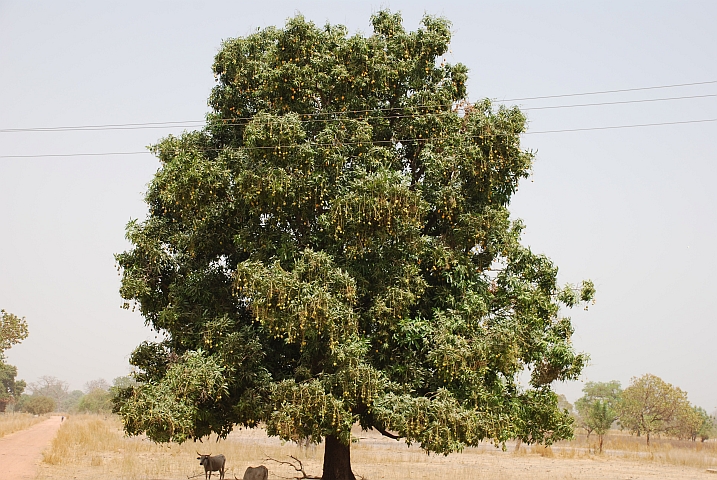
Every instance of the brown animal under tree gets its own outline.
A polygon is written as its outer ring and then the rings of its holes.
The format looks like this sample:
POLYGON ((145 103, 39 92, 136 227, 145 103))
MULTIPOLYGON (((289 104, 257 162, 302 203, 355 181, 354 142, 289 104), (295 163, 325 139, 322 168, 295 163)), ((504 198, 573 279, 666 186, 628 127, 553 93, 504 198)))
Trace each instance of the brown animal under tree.
POLYGON ((226 459, 224 455, 220 454, 216 456, 211 456, 211 453, 206 455, 197 452, 198 455, 197 460, 200 460, 200 465, 204 466, 205 472, 205 480, 211 480, 211 472, 218 471, 220 476, 220 480, 224 480, 224 471, 225 467, 226 459))

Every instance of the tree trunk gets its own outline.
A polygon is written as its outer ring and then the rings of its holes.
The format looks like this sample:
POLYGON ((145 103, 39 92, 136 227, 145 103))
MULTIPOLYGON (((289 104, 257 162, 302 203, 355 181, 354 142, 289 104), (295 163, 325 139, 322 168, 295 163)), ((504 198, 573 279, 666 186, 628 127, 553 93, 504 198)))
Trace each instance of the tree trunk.
POLYGON ((649 431, 647 432, 646 433, 647 446, 651 445, 650 444, 650 433, 649 431))
POLYGON ((602 453, 603 449, 603 439, 604 435, 598 435, 599 439, 599 453, 602 453))
POLYGON ((334 436, 327 436, 325 439, 325 449, 322 480, 356 480, 351 468, 350 451, 350 445, 344 445, 334 436))

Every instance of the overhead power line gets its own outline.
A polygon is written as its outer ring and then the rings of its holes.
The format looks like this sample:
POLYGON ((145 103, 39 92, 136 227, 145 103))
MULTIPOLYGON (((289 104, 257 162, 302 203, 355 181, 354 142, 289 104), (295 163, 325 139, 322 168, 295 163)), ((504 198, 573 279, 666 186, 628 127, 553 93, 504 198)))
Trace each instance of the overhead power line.
MULTIPOLYGON (((186 127, 201 127, 205 125, 204 120, 188 120, 186 121, 156 122, 149 122, 110 124, 80 125, 0 129, 0 133, 77 131, 159 129, 186 127)), ((716 80, 710 81, 634 88, 554 95, 517 98, 498 101, 493 100, 497 103, 528 100, 571 97, 614 93, 661 89, 700 85, 717 84, 716 80)), ((431 108, 452 108, 454 105, 412 105, 414 106, 392 107, 358 110, 346 110, 298 114, 303 117, 311 117, 300 122, 322 122, 335 121, 335 118, 312 118, 314 117, 349 114, 363 114, 401 110, 431 108)), ((523 107, 522 111, 600 106, 668 101, 713 97, 717 97, 717 94, 696 95, 649 99, 645 99, 563 105, 554 105, 535 107, 523 107)), ((225 122, 226 126, 242 125, 250 121, 254 117, 234 117, 215 120, 225 122)), ((411 118, 437 114, 437 111, 420 113, 389 116, 384 118, 411 118)))
POLYGON ((702 98, 713 97, 717 97, 717 94, 705 94, 703 95, 698 95, 674 97, 651 99, 629 100, 623 101, 601 102, 579 104, 533 107, 521 108, 521 111, 526 111, 552 109, 598 106, 626 104, 643 103, 677 100, 702 98))
POLYGON ((561 133, 568 132, 603 130, 648 127, 659 126, 689 124, 717 122, 717 118, 712 119, 707 119, 683 121, 663 122, 652 123, 634 124, 613 126, 591 127, 581 128, 565 129, 549 130, 529 132, 525 132, 524 135, 533 134, 561 133))
MULTIPOLYGON (((717 118, 707 119, 650 123, 608 126, 549 130, 525 132, 520 135, 559 133, 587 131, 607 130, 661 126, 717 122, 717 118)), ((0 158, 31 158, 64 157, 101 156, 151 154, 147 151, 138 151, 136 152, 107 152, 97 153, 93 152, 85 153, 51 154, 27 155, 0 155, 0 158)), ((410 138, 395 140, 352 142, 343 142, 336 146, 343 146, 367 144, 373 145, 378 144, 395 144, 404 142, 444 140, 453 138, 455 137, 427 137, 425 138, 410 138)), ((278 150, 303 146, 304 143, 283 145, 255 147, 240 147, 245 150, 278 150)), ((487 134, 472 136, 474 138, 479 138, 502 135, 506 134, 487 134)), ((315 146, 334 146, 334 144, 312 144, 315 146)), ((222 149, 211 149, 211 151, 218 151, 222 149)))
POLYGON ((167 128, 171 128, 193 126, 203 126, 205 122, 197 120, 191 121, 163 122, 128 123, 120 124, 107 124, 85 125, 65 126, 43 127, 14 128, 8 129, 0 129, 0 133, 33 132, 81 131, 86 130, 113 130, 136 129, 167 128))
POLYGON ((53 154, 25 155, 4 155, 0 156, 0 158, 36 158, 59 157, 75 157, 98 156, 132 155, 145 154, 150 154, 151 152, 147 150, 143 151, 129 152, 121 152, 81 153, 53 154))
POLYGON ((546 99, 593 95, 607 94, 628 92, 650 90, 682 87, 713 84, 717 84, 717 80, 713 81, 695 82, 689 83, 653 86, 624 89, 608 90, 587 92, 566 94, 562 94, 542 96, 516 98, 501 100, 501 102, 506 102, 530 100, 546 99))

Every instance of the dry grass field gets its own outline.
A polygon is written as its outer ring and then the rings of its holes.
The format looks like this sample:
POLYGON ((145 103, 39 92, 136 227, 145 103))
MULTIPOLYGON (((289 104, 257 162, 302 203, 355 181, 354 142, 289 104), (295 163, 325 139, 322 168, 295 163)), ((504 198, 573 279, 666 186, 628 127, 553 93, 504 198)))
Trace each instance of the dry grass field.
MULTIPOLYGON (((551 448, 509 445, 506 453, 488 444, 482 447, 467 449, 462 453, 445 456, 427 455, 417 448, 384 438, 377 434, 356 430, 358 441, 352 447, 352 461, 355 473, 367 480, 390 479, 450 479, 457 480, 490 479, 668 479, 717 478, 706 469, 717 466, 717 442, 683 442, 657 438, 649 449, 644 443, 644 438, 636 438, 617 432, 607 436, 603 455, 595 453, 593 438, 588 442, 583 435, 571 442, 563 442, 551 448)), ((100 478, 153 480, 203 478, 203 471, 196 459, 196 451, 215 454, 222 453, 227 457, 227 479, 240 478, 247 466, 268 465, 271 479, 297 477, 292 468, 264 460, 267 456, 280 460, 288 460, 288 455, 293 455, 303 460, 307 474, 317 475, 321 472, 322 446, 303 448, 268 437, 260 430, 236 430, 226 439, 167 446, 156 445, 146 439, 124 437, 118 419, 112 416, 77 416, 70 417, 62 426, 51 447, 45 452, 38 480, 67 479, 87 480, 100 478)))
POLYGON ((26 413, 4 413, 0 415, 0 437, 10 434, 17 431, 26 429, 35 424, 45 420, 49 417, 45 416, 36 416, 26 413))

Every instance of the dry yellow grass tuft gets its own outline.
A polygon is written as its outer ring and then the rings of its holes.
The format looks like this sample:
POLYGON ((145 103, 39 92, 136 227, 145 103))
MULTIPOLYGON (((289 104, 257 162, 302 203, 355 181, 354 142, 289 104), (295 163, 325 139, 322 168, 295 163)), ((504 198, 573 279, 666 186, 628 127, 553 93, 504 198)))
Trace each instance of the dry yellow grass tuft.
POLYGON ((64 422, 53 441, 50 449, 43 454, 44 462, 53 465, 61 465, 85 457, 88 452, 111 451, 119 447, 122 441, 108 419, 91 415, 75 415, 64 422))
MULTIPOLYGON (((698 441, 679 440, 671 438, 657 438, 651 439, 651 446, 647 446, 645 438, 633 436, 625 432, 612 430, 605 436, 602 455, 598 454, 598 439, 593 435, 589 439, 584 435, 576 435, 575 439, 569 442, 559 442, 553 448, 555 455, 561 458, 574 458, 578 456, 593 456, 597 458, 616 457, 642 462, 649 462, 705 469, 717 467, 717 442, 713 441, 702 442, 698 441)), ((543 447, 532 447, 535 449, 543 447)))
POLYGON ((47 416, 36 416, 26 413, 5 413, 0 415, 0 437, 10 434, 14 432, 28 428, 47 419, 47 416))
MULTIPOLYGON (((529 478, 539 480, 557 479, 640 478, 644 477, 670 479, 714 478, 705 469, 717 465, 717 443, 681 442, 657 439, 649 450, 643 441, 615 431, 605 438, 605 454, 595 454, 596 438, 581 436, 571 442, 561 442, 549 448, 540 446, 512 445, 504 452, 488 444, 478 448, 468 448, 463 453, 446 456, 427 455, 415 446, 409 448, 404 443, 389 440, 374 432, 362 432, 358 430, 354 434, 360 439, 351 448, 354 472, 365 480, 398 479, 424 480, 442 478, 456 480, 529 478)), ((143 438, 127 438, 122 434, 120 421, 114 416, 76 415, 63 424, 51 446, 45 453, 38 480, 73 478, 83 480, 99 478, 156 480, 203 477, 203 470, 196 458, 196 452, 217 454, 222 453, 227 457, 226 479, 241 478, 247 466, 266 465, 270 471, 270 479, 300 477, 291 467, 266 460, 267 456, 285 462, 291 454, 301 459, 308 475, 320 475, 324 446, 304 448, 267 437, 263 430, 236 430, 224 440, 205 439, 203 443, 188 442, 182 445, 157 445, 143 438)))
POLYGON ((187 442, 181 445, 164 445, 156 444, 142 437, 128 438, 124 436, 118 419, 114 416, 74 415, 64 422, 50 447, 43 455, 43 466, 39 478, 78 477, 78 471, 86 472, 89 478, 102 477, 124 479, 143 479, 184 478, 204 472, 196 458, 196 452, 217 454, 221 453, 228 457, 226 479, 232 479, 234 474, 241 478, 247 466, 255 466, 263 462, 267 455, 284 461, 291 454, 309 460, 313 472, 317 472, 316 466, 320 465, 320 456, 315 449, 302 449, 294 445, 283 445, 275 442, 264 442, 242 441, 241 434, 234 433, 224 440, 213 437, 201 443, 187 442))

